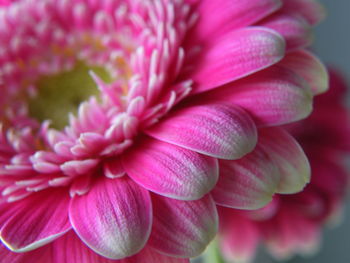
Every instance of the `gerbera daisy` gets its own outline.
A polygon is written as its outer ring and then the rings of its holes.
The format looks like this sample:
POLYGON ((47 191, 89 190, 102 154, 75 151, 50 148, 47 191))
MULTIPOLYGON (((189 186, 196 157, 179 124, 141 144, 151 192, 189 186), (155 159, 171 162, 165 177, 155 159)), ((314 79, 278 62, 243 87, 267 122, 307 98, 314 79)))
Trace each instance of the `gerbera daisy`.
POLYGON ((295 254, 308 254, 316 252, 321 240, 321 232, 325 224, 333 223, 338 221, 342 208, 346 191, 348 186, 349 174, 345 167, 344 157, 350 152, 349 129, 350 112, 344 105, 343 100, 346 93, 346 85, 337 72, 331 70, 330 91, 325 94, 318 96, 315 100, 315 108, 311 116, 305 120, 288 126, 288 128, 301 144, 311 162, 312 175, 310 184, 300 193, 287 196, 277 195, 269 205, 259 210, 249 212, 240 210, 224 208, 220 209, 221 231, 219 237, 221 249, 225 258, 230 262, 249 262, 253 259, 258 243, 263 242, 273 256, 279 259, 285 259, 295 254))
MULTIPOLYGON (((289 193, 301 190, 309 179, 308 163, 299 146, 279 129, 269 128, 304 118, 311 112, 312 95, 326 90, 325 80, 314 77, 324 74, 324 68, 316 58, 304 49, 310 42, 310 29, 322 16, 318 5, 310 1, 249 0, 244 1, 136 0, 43 0, 39 1, 21 0, 0 8, 0 86, 1 90, 0 177, 2 195, 0 205, 0 235, 3 245, 20 255, 4 249, 0 252, 9 262, 26 261, 41 255, 43 262, 82 262, 108 262, 113 259, 122 262, 140 262, 140 256, 148 262, 187 262, 170 256, 186 258, 199 255, 217 232, 217 214, 214 200, 221 204, 255 209, 269 201, 275 192, 289 193), (219 177, 219 159, 227 160, 229 167, 242 167, 229 161, 239 159, 253 150, 257 143, 258 127, 260 147, 251 156, 259 155, 258 151, 269 151, 274 164, 261 164, 263 170, 240 177, 248 183, 241 189, 219 186, 211 197, 210 193, 219 177), (274 141, 288 145, 286 150, 277 149, 274 141)), ((260 163, 257 157, 247 157, 260 163)), ((231 175, 224 180, 233 180, 231 175)))

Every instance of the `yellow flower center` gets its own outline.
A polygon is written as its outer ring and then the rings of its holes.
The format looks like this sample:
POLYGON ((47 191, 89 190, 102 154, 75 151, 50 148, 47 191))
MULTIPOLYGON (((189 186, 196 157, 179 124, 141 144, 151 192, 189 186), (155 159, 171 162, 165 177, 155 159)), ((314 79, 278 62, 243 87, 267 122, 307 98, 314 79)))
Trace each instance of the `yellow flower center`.
POLYGON ((98 66, 88 66, 82 62, 78 62, 71 70, 48 76, 41 77, 35 84, 37 93, 33 98, 29 100, 29 114, 41 122, 45 120, 50 120, 52 128, 60 129, 64 128, 68 123, 68 117, 69 113, 75 114, 80 104, 91 96, 98 95, 99 92, 95 83, 89 73, 92 69, 100 78, 106 82, 111 82, 111 78, 107 71, 103 68, 98 66))

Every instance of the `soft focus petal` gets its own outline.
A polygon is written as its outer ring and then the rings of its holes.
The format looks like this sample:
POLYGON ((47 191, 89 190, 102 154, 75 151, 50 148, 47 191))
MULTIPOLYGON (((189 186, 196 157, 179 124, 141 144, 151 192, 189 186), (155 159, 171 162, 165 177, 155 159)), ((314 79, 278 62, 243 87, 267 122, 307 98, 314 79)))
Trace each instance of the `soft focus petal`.
POLYGON ((305 19, 312 25, 314 25, 318 23, 323 19, 324 19, 326 13, 325 10, 318 0, 284 0, 283 9, 281 9, 285 12, 287 12, 297 16, 301 16, 305 19))
POLYGON ((258 145, 253 152, 248 154, 239 160, 231 161, 225 161, 221 160, 219 163, 220 167, 220 173, 219 180, 212 193, 214 199, 217 204, 234 208, 245 209, 256 209, 262 207, 270 202, 279 182, 279 172, 276 165, 271 160, 269 157, 258 145))
POLYGON ((156 250, 168 255, 183 257, 191 257, 198 256, 215 236, 218 228, 218 219, 215 204, 209 194, 198 201, 181 201, 158 196, 154 195, 153 201, 154 209, 154 223, 149 244, 156 250))
POLYGON ((212 104, 214 105, 188 107, 179 110, 171 114, 164 120, 150 129, 147 133, 158 139, 210 156, 225 159, 238 159, 252 150, 256 143, 257 137, 255 124, 247 113, 241 108, 223 104, 212 104))
POLYGON ((209 0, 201 0, 198 7, 199 19, 194 30, 194 35, 206 41, 212 41, 212 39, 207 39, 208 35, 217 35, 237 28, 251 25, 281 7, 281 1, 277 0, 215 0, 217 1, 209 0))
POLYGON ((303 216, 296 210, 291 212, 289 207, 285 206, 280 212, 278 216, 273 220, 263 225, 265 231, 263 231, 267 242, 267 247, 274 257, 280 260, 288 259, 293 253, 300 253, 306 255, 314 254, 318 250, 320 243, 320 229, 314 221, 303 216))
POLYGON ((298 49, 302 48, 311 44, 313 39, 312 30, 311 26, 302 18, 300 17, 287 14, 281 14, 277 13, 276 15, 271 16, 264 20, 259 23, 259 25, 267 27, 277 31, 280 35, 281 34, 286 41, 286 45, 287 51, 298 49))
POLYGON ((66 232, 71 228, 68 218, 68 212, 69 196, 65 190, 51 190, 33 194, 20 202, 13 203, 7 207, 12 215, 1 228, 1 241, 12 250, 18 252, 25 252, 37 248, 46 244, 57 238, 66 232))
POLYGON ((329 81, 327 70, 320 60, 308 51, 302 50, 298 50, 300 51, 295 51, 291 53, 285 58, 281 62, 280 64, 292 70, 305 79, 308 83, 313 93, 317 95, 324 92, 328 89, 328 85, 329 81))
POLYGON ((312 109, 312 94, 307 84, 303 79, 292 72, 284 68, 278 66, 274 66, 261 72, 254 74, 254 76, 248 77, 212 91, 202 96, 201 101, 214 103, 231 102, 242 107, 252 115, 258 124, 262 125, 271 126, 279 125, 302 119, 309 115, 312 109))
POLYGON ((279 128, 267 128, 259 130, 259 144, 268 155, 275 163, 278 167, 280 171, 280 182, 278 186, 277 192, 286 194, 295 193, 301 191, 310 180, 310 165, 302 149, 293 137, 283 130, 279 128))
POLYGON ((124 166, 128 175, 139 184, 152 191, 168 197, 184 200, 192 200, 199 199, 211 190, 217 182, 218 174, 218 167, 217 160, 183 148, 175 145, 149 138, 146 138, 139 142, 137 146, 130 150, 124 157, 124 166))
POLYGON ((114 179, 102 178, 95 182, 93 187, 86 195, 82 196, 77 195, 72 199, 69 211, 70 218, 73 228, 81 239, 92 249, 97 253, 105 257, 113 259, 118 259, 133 255, 141 250, 144 246, 148 238, 150 232, 152 219, 152 212, 150 196, 148 191, 140 187, 127 177, 114 179))
POLYGON ((260 238, 260 234, 259 229, 255 223, 251 221, 243 215, 243 217, 238 211, 236 213, 224 208, 225 209, 220 209, 220 217, 222 220, 220 221, 221 229, 219 240, 220 245, 223 256, 228 262, 241 263, 246 263, 251 262, 255 255, 256 250, 261 237, 260 238))
POLYGON ((285 50, 285 44, 284 40, 277 32, 261 27, 249 27, 251 28, 240 29, 233 32, 220 39, 217 39, 217 42, 205 52, 203 57, 189 77, 194 80, 194 93, 206 91, 238 79, 268 67, 276 63, 283 58, 285 50))

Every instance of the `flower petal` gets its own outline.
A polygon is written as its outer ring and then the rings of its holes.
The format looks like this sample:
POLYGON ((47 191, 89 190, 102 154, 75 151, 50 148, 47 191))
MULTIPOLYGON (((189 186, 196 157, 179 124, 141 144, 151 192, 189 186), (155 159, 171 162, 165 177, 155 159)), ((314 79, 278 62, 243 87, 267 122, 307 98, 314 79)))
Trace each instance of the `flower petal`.
POLYGON ((312 43, 313 37, 311 27, 304 19, 298 16, 294 16, 289 14, 282 13, 278 13, 260 22, 259 25, 267 27, 277 31, 280 35, 281 34, 286 41, 286 45, 287 51, 305 47, 312 43))
POLYGON ((24 253, 17 253, 13 252, 7 248, 0 242, 0 256, 1 262, 8 263, 36 263, 40 262, 51 263, 50 261, 51 257, 50 250, 47 246, 28 252, 24 253))
POLYGON ((312 109, 312 94, 306 82, 299 76, 287 69, 276 65, 254 75, 229 84, 221 88, 216 89, 200 97, 200 101, 207 103, 229 102, 238 105, 250 113, 259 125, 274 126, 292 122, 304 118, 309 115, 312 109))
POLYGON ((16 252, 24 252, 32 250, 48 243, 62 235, 71 228, 68 218, 68 214, 69 196, 66 190, 55 190, 51 189, 41 192, 35 193, 24 199, 9 206, 12 215, 1 228, 1 241, 10 249, 16 252))
POLYGON ((154 207, 154 220, 153 227, 149 243, 153 248, 165 254, 180 257, 194 257, 200 254, 214 237, 216 235, 218 226, 218 219, 215 204, 210 195, 208 195, 199 200, 193 201, 181 201, 158 196, 154 195, 152 200, 154 207))
POLYGON ((197 37, 206 41, 210 41, 216 39, 215 37, 211 39, 207 37, 208 35, 213 36, 241 27, 249 26, 268 15, 282 6, 282 4, 280 0, 237 0, 200 0, 198 9, 196 10, 199 14, 199 19, 195 26, 193 34, 197 37))
POLYGON ((42 261, 48 263, 91 263, 107 263, 120 262, 105 258, 97 254, 83 243, 79 238, 73 231, 69 231, 68 233, 56 240, 51 244, 52 260, 48 261, 42 261))
POLYGON ((328 88, 329 79, 327 70, 326 68, 319 59, 309 52, 304 50, 299 50, 291 53, 282 60, 280 64, 292 70, 305 79, 308 83, 311 89, 314 94, 319 94, 325 92, 328 88))
POLYGON ((278 186, 277 192, 286 194, 295 193, 301 191, 310 180, 310 165, 302 149, 292 136, 282 129, 278 128, 265 128, 259 130, 259 144, 280 169, 280 182, 278 186))
POLYGON ((97 253, 107 258, 114 259, 118 259, 133 255, 141 250, 144 246, 149 236, 151 227, 152 213, 151 202, 149 192, 135 184, 132 180, 125 176, 117 179, 102 178, 97 180, 91 190, 85 196, 73 196, 69 210, 69 214, 72 225, 79 237, 93 250, 97 253))
POLYGON ((234 31, 221 39, 217 39, 214 45, 203 52, 204 56, 201 60, 195 67, 194 71, 190 75, 185 77, 194 80, 194 93, 206 91, 246 76, 270 66, 276 63, 283 58, 285 50, 285 44, 284 40, 277 32, 261 27, 251 27, 234 31))
POLYGON ((311 25, 314 25, 318 23, 322 20, 323 20, 326 14, 325 9, 320 3, 319 1, 315 0, 286 0, 288 1, 284 1, 283 7, 283 11, 286 12, 290 13, 297 16, 301 16, 307 20, 311 25))
POLYGON ((218 167, 216 159, 202 155, 175 145, 149 138, 146 138, 139 142, 138 145, 125 154, 124 159, 124 167, 128 175, 135 181, 147 189, 161 195, 177 199, 186 200, 192 200, 199 199, 211 190, 217 182, 218 174, 218 167))
POLYGON ((264 231, 267 247, 270 253, 276 258, 281 260, 289 258, 296 253, 307 255, 314 254, 319 248, 321 239, 320 236, 320 229, 319 223, 312 218, 308 218, 301 214, 299 209, 294 209, 288 206, 283 206, 280 210, 278 216, 274 217, 272 221, 268 221, 264 225, 264 231))
POLYGON ((164 255, 161 254, 152 249, 147 246, 142 250, 142 251, 133 257, 128 258, 124 260, 119 261, 116 263, 138 263, 142 262, 149 263, 190 263, 190 259, 184 259, 171 257, 164 255))
POLYGON ((183 108, 172 113, 158 124, 154 126, 146 133, 160 140, 174 144, 209 156, 225 159, 236 159, 240 158, 244 155, 253 150, 255 146, 257 138, 257 134, 255 124, 247 113, 240 108, 232 105, 218 104, 213 104, 206 106, 196 106, 183 108))
POLYGON ((256 223, 243 215, 242 215, 236 210, 223 208, 219 210, 220 212, 220 231, 219 242, 221 250, 225 259, 229 262, 250 262, 254 257, 260 238, 260 233, 256 223))
MULTIPOLYGON (((138 263, 142 262, 151 263, 189 263, 189 259, 182 259, 165 256, 160 254, 148 246, 147 246, 135 255, 130 257, 118 260, 108 259, 97 254, 83 243, 79 238, 74 232, 75 231, 70 231, 62 237, 54 241, 50 247, 52 253, 51 260, 41 261, 39 262, 52 263, 114 263, 138 263)), ((13 262, 15 263, 36 263, 39 261, 25 261, 13 262)), ((2 251, 0 249, 0 256, 2 251)), ((15 254, 18 255, 24 255, 22 254, 15 254)), ((7 262, 11 262, 13 261, 5 261, 7 262)))
POLYGON ((255 209, 260 208, 270 202, 279 182, 279 171, 276 165, 271 160, 266 153, 262 150, 259 145, 253 151, 239 160, 229 161, 219 160, 220 170, 219 180, 212 192, 212 196, 217 204, 234 208, 243 209, 255 209))

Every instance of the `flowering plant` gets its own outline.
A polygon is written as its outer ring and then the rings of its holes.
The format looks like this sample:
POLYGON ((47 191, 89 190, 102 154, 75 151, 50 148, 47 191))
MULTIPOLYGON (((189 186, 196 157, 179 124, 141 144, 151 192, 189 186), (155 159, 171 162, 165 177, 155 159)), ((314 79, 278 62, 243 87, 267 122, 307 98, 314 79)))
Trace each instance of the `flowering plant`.
POLYGON ((318 59, 305 49, 311 42, 311 29, 323 16, 322 10, 316 2, 308 0, 217 0, 102 0, 39 0, 1 1, 0 14, 0 85, 1 90, 0 107, 1 130, 0 135, 0 236, 2 243, 1 255, 5 262, 170 262, 182 263, 201 253, 216 233, 218 219, 215 203, 232 207, 251 209, 262 207, 271 200, 274 193, 292 193, 300 191, 309 180, 309 165, 303 152, 294 139, 277 126, 302 119, 310 113, 313 96, 327 90, 327 74, 318 59))

